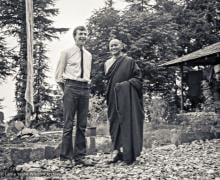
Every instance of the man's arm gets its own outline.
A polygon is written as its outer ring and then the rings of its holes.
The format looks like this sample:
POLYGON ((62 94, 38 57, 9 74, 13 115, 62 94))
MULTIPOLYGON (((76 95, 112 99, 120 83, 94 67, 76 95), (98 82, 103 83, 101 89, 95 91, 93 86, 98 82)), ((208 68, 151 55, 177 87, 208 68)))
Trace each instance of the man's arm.
POLYGON ((62 52, 60 56, 60 58, 58 62, 55 75, 55 79, 62 91, 64 90, 64 83, 63 74, 66 67, 66 57, 65 59, 66 55, 65 52, 62 52))

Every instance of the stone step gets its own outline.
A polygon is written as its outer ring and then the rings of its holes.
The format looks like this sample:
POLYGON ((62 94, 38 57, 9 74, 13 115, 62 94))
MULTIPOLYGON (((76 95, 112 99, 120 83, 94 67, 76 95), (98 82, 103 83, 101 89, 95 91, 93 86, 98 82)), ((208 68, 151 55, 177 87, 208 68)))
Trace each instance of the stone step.
MULTIPOLYGON (((4 161, 9 163, 7 164, 11 164, 16 165, 21 164, 32 161, 38 161, 44 159, 53 159, 59 157, 61 144, 61 141, 60 141, 56 143, 50 143, 46 142, 44 143, 40 142, 34 143, 28 143, 26 142, 22 144, 4 144, 0 145, 0 155, 2 159, 1 158, 2 163, 4 161)), ((110 137, 96 136, 92 136, 90 137, 86 137, 87 143, 87 153, 88 155, 95 154, 98 152, 96 151, 106 152, 104 153, 110 152, 111 148, 111 142, 110 137)), ((73 139, 74 141, 74 136, 73 139)))
POLYGON ((13 164, 15 165, 22 164, 26 162, 33 161, 37 161, 43 159, 52 159, 58 157, 59 153, 60 147, 59 145, 45 145, 27 144, 27 146, 25 147, 16 147, 16 145, 6 145, 0 146, 0 151, 4 152, 4 154, 2 154, 2 157, 10 163, 8 164, 13 164))

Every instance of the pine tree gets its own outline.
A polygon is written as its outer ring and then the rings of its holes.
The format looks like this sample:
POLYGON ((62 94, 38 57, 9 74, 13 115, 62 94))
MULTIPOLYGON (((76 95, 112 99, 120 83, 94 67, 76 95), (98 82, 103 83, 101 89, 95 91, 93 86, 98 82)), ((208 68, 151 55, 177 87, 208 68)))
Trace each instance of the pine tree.
POLYGON ((4 36, 4 33, 0 33, 2 34, 0 38, 0 60, 1 58, 0 65, 0 81, 4 80, 10 75, 14 72, 14 68, 13 59, 16 59, 17 57, 13 51, 14 50, 11 50, 7 47, 4 36))
MULTIPOLYGON (((58 9, 54 8, 54 0, 33 0, 34 18, 34 59, 34 70, 35 82, 34 86, 35 94, 34 100, 36 105, 37 112, 36 116, 38 121, 50 118, 45 117, 46 113, 45 111, 43 117, 39 114, 43 113, 40 109, 46 106, 49 106, 49 102, 51 99, 49 86, 46 82, 46 73, 48 69, 46 53, 46 46, 47 42, 53 40, 54 38, 58 38, 58 33, 66 32, 69 29, 65 28, 57 28, 53 27, 53 22, 52 17, 58 15, 58 9), (41 106, 38 105, 41 104, 41 106)), ((15 118, 16 119, 24 120, 25 110, 25 105, 26 103, 24 98, 26 86, 26 54, 27 56, 26 47, 26 31, 25 8, 25 0, 14 1, 12 0, 3 0, 1 8, 3 12, 3 26, 8 29, 7 32, 12 35, 18 37, 18 42, 20 45, 19 58, 17 61, 18 73, 16 77, 16 93, 15 91, 17 110, 17 114, 15 118)))
MULTIPOLYGON (((5 5, 7 8, 7 1, 5 4, 4 0, 2 3, 1 1, 0 12, 0 50, 0 83, 6 79, 6 78, 14 73, 15 69, 15 63, 14 63, 17 59, 18 57, 15 51, 7 46, 6 37, 7 39, 8 32, 7 28, 5 28, 6 21, 8 21, 7 17, 8 17, 7 13, 5 18, 4 16, 6 11, 4 7, 5 5)), ((0 99, 0 109, 2 109, 1 102, 5 99, 0 99)))

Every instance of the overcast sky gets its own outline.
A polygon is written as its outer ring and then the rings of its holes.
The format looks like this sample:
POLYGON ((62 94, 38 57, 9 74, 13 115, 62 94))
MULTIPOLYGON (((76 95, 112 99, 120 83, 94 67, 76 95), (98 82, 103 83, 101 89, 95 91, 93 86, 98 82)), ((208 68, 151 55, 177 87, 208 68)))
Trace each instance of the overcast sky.
MULTIPOLYGON (((50 83, 54 83, 54 72, 60 53, 63 49, 68 48, 72 46, 74 42, 72 36, 72 29, 79 25, 85 25, 88 19, 92 14, 95 9, 103 8, 105 0, 57 0, 56 7, 60 9, 60 14, 54 18, 54 25, 58 27, 65 27, 70 28, 70 31, 60 36, 60 40, 55 40, 49 44, 48 48, 49 66, 51 70, 49 74, 50 79, 50 83)), ((9 120, 11 116, 15 115, 16 110, 14 97, 15 93, 14 81, 11 79, 14 77, 11 77, 6 80, 6 82, 0 83, 0 98, 4 98, 3 104, 4 108, 3 110, 5 117, 5 121, 9 120)), ((121 0, 115 0, 114 8, 120 9, 124 7, 125 3, 121 0)))

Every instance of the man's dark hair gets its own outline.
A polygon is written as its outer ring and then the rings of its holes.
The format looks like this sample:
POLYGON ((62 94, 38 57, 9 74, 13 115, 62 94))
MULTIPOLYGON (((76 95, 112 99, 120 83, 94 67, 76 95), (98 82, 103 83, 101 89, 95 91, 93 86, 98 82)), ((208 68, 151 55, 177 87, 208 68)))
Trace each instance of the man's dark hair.
POLYGON ((73 31, 73 37, 75 37, 78 30, 83 31, 87 30, 86 29, 85 26, 77 26, 73 31))

